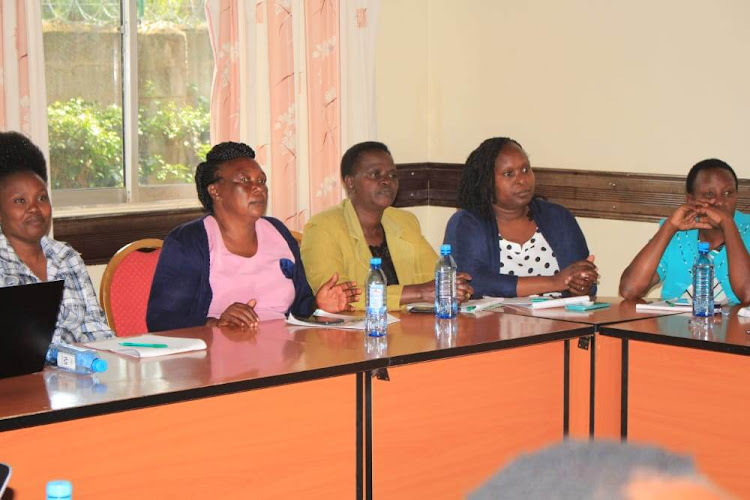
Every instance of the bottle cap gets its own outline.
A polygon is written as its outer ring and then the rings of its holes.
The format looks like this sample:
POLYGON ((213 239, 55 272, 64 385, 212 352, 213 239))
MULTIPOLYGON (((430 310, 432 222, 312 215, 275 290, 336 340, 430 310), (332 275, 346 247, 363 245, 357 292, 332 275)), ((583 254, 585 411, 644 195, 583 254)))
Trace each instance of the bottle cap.
POLYGON ((451 251, 452 249, 450 244, 442 244, 440 248, 440 254, 443 255, 447 255, 451 254, 451 251))
POLYGON ((48 499, 68 499, 72 497, 72 485, 70 481, 64 480, 55 480, 47 483, 46 488, 46 495, 48 499))
POLYGON ((710 243, 708 242, 699 242, 698 244, 698 248, 699 252, 707 253, 710 249, 710 243))
POLYGON ((97 358, 93 360, 92 365, 91 367, 93 372, 103 372, 107 370, 108 366, 107 361, 100 358, 97 358))
POLYGON ((377 257, 372 257, 370 260, 370 264, 373 265, 381 265, 382 261, 381 258, 377 257))

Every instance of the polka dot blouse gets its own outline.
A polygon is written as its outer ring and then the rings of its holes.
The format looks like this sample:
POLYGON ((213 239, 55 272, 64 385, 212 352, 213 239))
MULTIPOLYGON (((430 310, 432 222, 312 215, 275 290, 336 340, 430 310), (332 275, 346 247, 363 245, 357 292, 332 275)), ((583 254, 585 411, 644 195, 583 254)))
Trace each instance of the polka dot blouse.
POLYGON ((521 277, 540 276, 550 276, 558 273, 560 269, 555 254, 538 228, 529 240, 522 244, 506 240, 499 233, 500 257, 500 265, 499 274, 512 275, 521 277))

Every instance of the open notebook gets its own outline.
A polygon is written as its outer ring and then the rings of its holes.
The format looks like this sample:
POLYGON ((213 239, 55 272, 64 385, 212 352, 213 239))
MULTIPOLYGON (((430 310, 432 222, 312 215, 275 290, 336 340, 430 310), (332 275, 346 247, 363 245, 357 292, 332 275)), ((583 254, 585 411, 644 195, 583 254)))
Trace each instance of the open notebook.
POLYGON ((86 343, 84 345, 93 349, 110 351, 128 356, 139 358, 148 358, 167 355, 202 350, 208 348, 202 339, 170 337, 150 334, 143 335, 130 337, 119 337, 86 343))

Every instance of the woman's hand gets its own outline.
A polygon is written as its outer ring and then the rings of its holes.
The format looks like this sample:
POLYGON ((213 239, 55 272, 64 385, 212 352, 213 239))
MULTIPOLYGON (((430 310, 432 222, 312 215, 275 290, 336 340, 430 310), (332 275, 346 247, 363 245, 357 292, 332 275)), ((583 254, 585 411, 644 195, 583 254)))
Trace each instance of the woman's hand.
POLYGON ((712 228, 723 228, 728 223, 733 223, 734 214, 726 207, 714 205, 699 202, 695 204, 694 209, 701 222, 708 224, 712 228))
POLYGON ((685 203, 676 209, 668 219, 666 222, 672 225, 677 230, 681 231, 695 229, 710 229, 711 227, 707 222, 700 219, 699 205, 706 205, 702 204, 685 203))
POLYGON ((557 276, 559 285, 559 291, 568 291, 571 295, 578 296, 589 295, 592 288, 599 278, 597 267, 593 264, 595 257, 591 254, 587 259, 574 262, 559 272, 557 276))
MULTIPOLYGON (((420 284, 410 285, 405 286, 402 294, 401 303, 404 304, 416 302, 434 302, 435 298, 435 281, 431 280, 420 284)), ((459 302, 464 302, 470 299, 474 291, 470 283, 471 277, 468 273, 460 272, 456 276, 456 282, 457 298, 459 302)))
POLYGON ((456 285, 458 302, 461 303, 468 301, 474 293, 474 290, 470 283, 472 277, 467 273, 463 272, 459 272, 456 276, 456 285))
POLYGON ((234 303, 227 308, 216 321, 216 326, 223 327, 232 327, 249 328, 256 327, 259 323, 259 319, 254 309, 257 302, 254 298, 247 303, 234 303))
POLYGON ((357 302, 362 291, 357 287, 355 282, 349 281, 336 284, 339 276, 338 273, 334 273, 330 279, 320 287, 315 297, 317 307, 327 312, 334 313, 345 311, 353 311, 354 309, 351 305, 352 302, 357 302))

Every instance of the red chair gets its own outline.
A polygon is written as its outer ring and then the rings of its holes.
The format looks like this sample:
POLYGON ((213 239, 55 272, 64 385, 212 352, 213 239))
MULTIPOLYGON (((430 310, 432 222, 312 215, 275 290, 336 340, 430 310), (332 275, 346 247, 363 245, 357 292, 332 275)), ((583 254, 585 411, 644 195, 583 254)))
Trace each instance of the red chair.
POLYGON ((132 336, 148 332, 146 321, 146 311, 152 282, 156 266, 162 245, 162 239, 142 239, 126 245, 117 252, 110 260, 103 275, 100 288, 100 299, 109 325, 118 337, 132 336))

